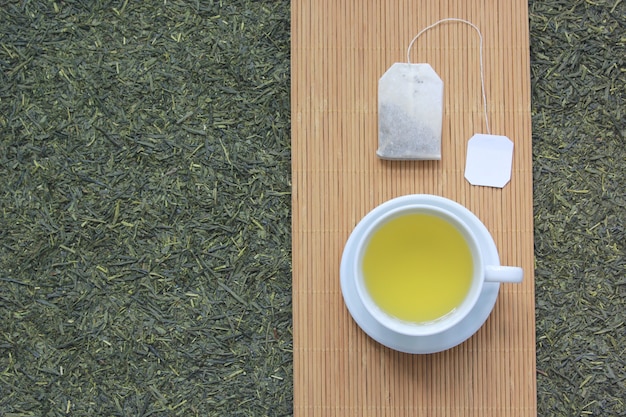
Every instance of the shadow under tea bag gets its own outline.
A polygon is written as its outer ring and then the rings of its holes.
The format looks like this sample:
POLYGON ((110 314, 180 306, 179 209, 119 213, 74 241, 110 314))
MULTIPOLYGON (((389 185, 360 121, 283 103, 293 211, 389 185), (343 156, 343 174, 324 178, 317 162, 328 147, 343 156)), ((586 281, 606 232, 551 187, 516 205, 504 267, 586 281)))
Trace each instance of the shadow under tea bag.
POLYGON ((377 154, 381 159, 400 160, 441 160, 441 143, 443 112, 443 83, 441 79, 429 64, 394 63, 380 78, 378 86, 378 147, 377 154))

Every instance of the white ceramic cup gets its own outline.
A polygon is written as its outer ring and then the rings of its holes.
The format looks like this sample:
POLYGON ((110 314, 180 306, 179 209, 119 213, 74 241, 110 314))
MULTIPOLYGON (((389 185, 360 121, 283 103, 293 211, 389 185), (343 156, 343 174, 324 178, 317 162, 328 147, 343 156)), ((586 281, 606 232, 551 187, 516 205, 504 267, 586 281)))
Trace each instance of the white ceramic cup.
POLYGON ((454 214, 437 203, 437 198, 430 203, 424 204, 412 204, 392 209, 376 218, 365 231, 361 240, 357 243, 356 254, 354 261, 355 280, 358 295, 365 307, 374 319, 383 326, 398 333, 413 336, 429 336, 446 331, 464 319, 472 310, 476 304, 482 291, 484 282, 504 282, 517 283, 523 280, 523 272, 522 268, 510 266, 487 265, 483 256, 483 248, 488 244, 467 225, 471 221, 462 213, 454 214), (471 252, 473 264, 473 270, 469 290, 461 303, 451 312, 435 320, 418 323, 404 321, 388 314, 378 306, 369 293, 365 283, 363 268, 363 258, 371 238, 377 230, 388 222, 400 216, 419 213, 436 216, 454 226, 464 238, 471 252))

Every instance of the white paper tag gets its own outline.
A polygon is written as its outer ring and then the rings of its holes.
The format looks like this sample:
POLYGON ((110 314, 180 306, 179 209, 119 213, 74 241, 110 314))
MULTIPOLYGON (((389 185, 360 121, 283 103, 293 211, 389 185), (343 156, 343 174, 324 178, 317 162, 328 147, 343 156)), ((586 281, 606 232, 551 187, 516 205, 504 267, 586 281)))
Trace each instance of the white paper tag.
POLYGON ((441 160, 441 139, 443 115, 443 82, 437 74, 429 64, 394 63, 379 80, 378 91, 378 145, 377 155, 382 159, 403 160, 441 160))
POLYGON ((513 143, 508 137, 504 136, 485 134, 475 134, 468 142, 465 173, 465 177, 472 185, 476 185, 502 188, 511 180, 511 173, 513 153, 513 143))

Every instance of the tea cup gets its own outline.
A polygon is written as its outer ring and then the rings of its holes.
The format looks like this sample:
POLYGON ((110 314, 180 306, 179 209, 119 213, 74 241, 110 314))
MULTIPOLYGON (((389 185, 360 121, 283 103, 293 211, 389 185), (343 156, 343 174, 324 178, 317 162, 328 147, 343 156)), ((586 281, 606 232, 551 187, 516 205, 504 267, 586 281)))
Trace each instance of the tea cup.
POLYGON ((370 222, 357 243, 353 266, 357 294, 367 311, 379 324, 394 332, 410 336, 429 336, 445 332, 468 316, 477 303, 485 282, 499 282, 518 283, 523 280, 523 271, 521 267, 490 264, 483 255, 483 249, 487 244, 484 237, 474 232, 470 225, 472 213, 460 211, 453 212, 440 202, 441 197, 425 198, 425 202, 394 207, 380 214, 370 222))

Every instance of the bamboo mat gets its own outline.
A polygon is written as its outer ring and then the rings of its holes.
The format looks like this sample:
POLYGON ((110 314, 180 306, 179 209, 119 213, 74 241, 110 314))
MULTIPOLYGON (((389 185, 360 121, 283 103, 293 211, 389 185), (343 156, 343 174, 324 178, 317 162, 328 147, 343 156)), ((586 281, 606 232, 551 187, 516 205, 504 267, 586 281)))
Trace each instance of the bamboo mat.
POLYGON ((294 416, 536 416, 536 398, 530 93, 528 13, 526 1, 466 0, 385 1, 367 0, 293 0, 292 6, 292 103, 294 416), (447 197, 468 207, 483 221, 494 237, 503 264, 523 266, 526 278, 522 285, 502 284, 495 308, 484 326, 471 338, 453 349, 432 355, 410 355, 388 349, 367 336, 352 319, 341 296, 339 268, 343 247, 353 228, 368 211, 391 198, 411 193, 428 193, 447 197), (478 35, 467 25, 447 22, 423 34, 412 48, 412 62, 429 62, 444 81, 444 116, 441 161, 411 162, 385 161, 377 159, 377 81, 393 62, 405 62, 407 44, 419 30, 444 17, 466 18, 483 31, 486 90, 492 134, 508 136, 515 143, 512 180, 504 189, 470 186, 464 178, 466 141, 475 133, 485 133, 480 85, 478 35))

